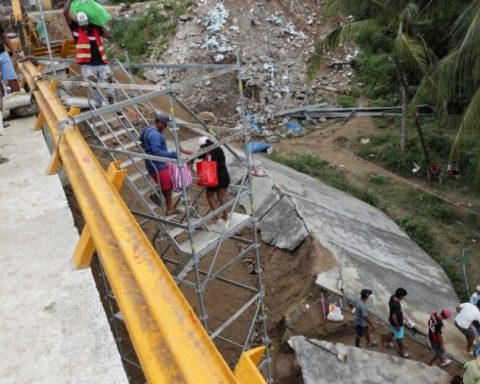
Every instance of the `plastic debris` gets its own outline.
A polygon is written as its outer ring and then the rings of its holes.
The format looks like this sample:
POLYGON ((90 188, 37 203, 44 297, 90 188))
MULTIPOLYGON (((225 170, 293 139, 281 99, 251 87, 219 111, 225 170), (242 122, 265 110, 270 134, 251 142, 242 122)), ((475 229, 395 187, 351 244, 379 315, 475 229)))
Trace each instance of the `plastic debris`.
POLYGON ((222 30, 224 25, 227 21, 229 16, 229 12, 222 3, 219 3, 210 11, 206 14, 203 20, 203 25, 208 31, 218 32, 222 30))
POLYGON ((303 130, 303 128, 297 121, 293 120, 287 120, 284 124, 286 128, 287 128, 293 132, 296 133, 302 132, 303 130))
POLYGON ((272 147, 269 144, 260 142, 252 142, 250 143, 249 143, 247 148, 248 152, 253 153, 263 153, 268 152, 268 150, 272 147))

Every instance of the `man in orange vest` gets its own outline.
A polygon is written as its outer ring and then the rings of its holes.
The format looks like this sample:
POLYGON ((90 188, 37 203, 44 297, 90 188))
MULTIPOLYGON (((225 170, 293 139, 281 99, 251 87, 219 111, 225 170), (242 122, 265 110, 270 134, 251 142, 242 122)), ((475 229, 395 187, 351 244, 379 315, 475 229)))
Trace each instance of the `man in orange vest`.
MULTIPOLYGON (((94 25, 89 23, 88 17, 84 12, 78 12, 74 19, 70 12, 72 0, 68 0, 64 8, 64 14, 76 44, 76 61, 81 67, 81 74, 84 80, 103 83, 109 83, 113 82, 112 72, 108 65, 105 46, 101 37, 110 38, 109 32, 106 28, 94 25)), ((111 104, 115 101, 114 96, 115 96, 114 89, 107 89, 107 97, 108 103, 104 100, 104 98, 97 90, 94 97, 99 106, 106 106, 109 102, 111 104)))

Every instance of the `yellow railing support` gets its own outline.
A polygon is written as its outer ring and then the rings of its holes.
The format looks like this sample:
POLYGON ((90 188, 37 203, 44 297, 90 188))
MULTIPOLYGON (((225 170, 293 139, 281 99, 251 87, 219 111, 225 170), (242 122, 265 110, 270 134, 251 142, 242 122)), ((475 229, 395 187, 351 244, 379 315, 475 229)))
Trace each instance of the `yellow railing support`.
MULTIPOLYGON (((59 152, 59 148, 61 137, 61 135, 56 144, 56 146, 52 153, 52 156, 49 164, 47 168, 47 175, 52 175, 57 174, 60 170, 62 165, 60 156, 59 152)), ((80 108, 73 106, 72 106, 68 112, 68 116, 72 116, 77 115, 81 112, 80 108)), ((41 115, 40 114, 36 120, 40 119, 41 115)), ((45 117, 42 118, 45 120, 45 117)))
MULTIPOLYGON (((88 226, 102 265, 126 324, 129 335, 149 384, 250 384, 265 383, 260 381, 248 381, 252 377, 261 375, 245 374, 257 358, 257 353, 243 358, 238 367, 239 380, 230 369, 201 324, 198 318, 129 209, 79 131, 73 126, 67 126, 63 131, 59 151, 64 171, 68 177, 85 221, 88 226)), ((27 61, 19 64, 20 70, 34 93, 38 105, 44 116, 53 141, 59 142, 58 122, 68 117, 67 111, 47 81, 41 78, 33 63, 27 61)))
MULTIPOLYGON (((74 265, 76 269, 82 269, 87 268, 90 266, 95 249, 95 247, 88 224, 85 224, 78 243, 74 251, 74 265)), ((117 191, 120 191, 126 176, 126 171, 120 169, 120 160, 110 163, 107 171, 107 175, 117 191)))
POLYGON ((240 383, 257 384, 266 384, 265 380, 259 371, 257 367, 261 360, 265 352, 265 346, 261 346, 248 351, 247 351, 242 354, 236 367, 234 372, 235 376, 240 383))
POLYGON ((40 112, 35 122, 33 129, 33 131, 37 131, 41 129, 43 124, 45 123, 45 119, 43 113, 40 112))

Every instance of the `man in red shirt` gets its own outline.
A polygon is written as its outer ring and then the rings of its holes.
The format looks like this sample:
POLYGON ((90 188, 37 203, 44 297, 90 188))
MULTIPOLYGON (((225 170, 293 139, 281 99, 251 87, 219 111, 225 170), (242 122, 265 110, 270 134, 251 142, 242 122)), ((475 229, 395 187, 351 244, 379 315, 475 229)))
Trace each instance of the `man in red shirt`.
POLYGON ((445 351, 442 334, 444 326, 443 320, 447 319, 451 317, 452 313, 449 309, 444 309, 440 313, 433 312, 428 322, 429 339, 430 339, 431 346, 434 352, 432 359, 428 362, 431 367, 437 360, 441 359, 440 366, 443 367, 451 363, 452 361, 444 356, 445 351))

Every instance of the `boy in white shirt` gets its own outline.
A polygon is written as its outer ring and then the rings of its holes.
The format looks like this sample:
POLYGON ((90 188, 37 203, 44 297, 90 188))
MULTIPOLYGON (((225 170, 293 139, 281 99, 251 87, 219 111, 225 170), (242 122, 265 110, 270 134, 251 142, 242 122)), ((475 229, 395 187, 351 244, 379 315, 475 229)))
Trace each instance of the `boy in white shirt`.
POLYGON ((455 318, 455 326, 463 333, 467 340, 467 345, 466 352, 470 354, 475 337, 475 332, 472 328, 472 323, 476 321, 480 324, 480 302, 478 302, 476 306, 470 303, 465 303, 457 305, 456 309, 458 314, 455 318))

